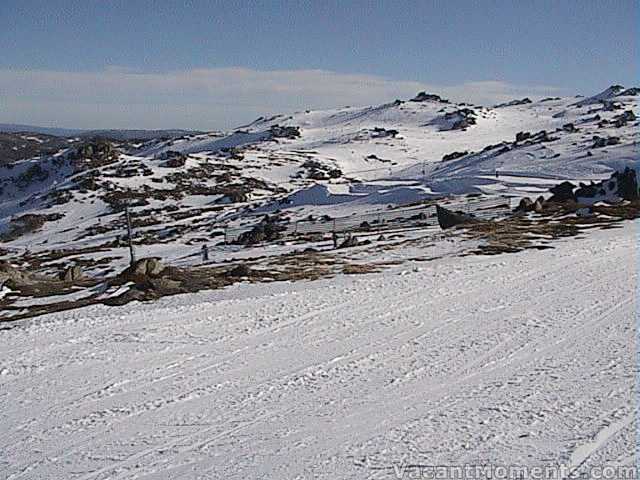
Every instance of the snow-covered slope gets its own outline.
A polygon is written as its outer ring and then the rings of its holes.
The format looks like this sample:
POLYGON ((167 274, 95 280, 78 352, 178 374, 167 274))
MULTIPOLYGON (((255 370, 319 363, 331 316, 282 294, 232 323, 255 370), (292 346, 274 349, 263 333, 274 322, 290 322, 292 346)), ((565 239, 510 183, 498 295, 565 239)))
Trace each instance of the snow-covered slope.
MULTIPOLYGON (((511 102, 492 108, 449 102, 430 95, 369 107, 345 107, 322 111, 306 111, 261 118, 230 133, 189 134, 177 138, 115 144, 108 154, 75 153, 75 144, 55 155, 17 161, 0 168, 0 234, 4 236, 7 254, 86 248, 110 250, 110 257, 126 261, 123 206, 130 205, 138 242, 148 255, 166 253, 168 245, 185 246, 221 241, 224 229, 254 222, 256 214, 285 209, 292 221, 318 214, 334 217, 356 213, 371 213, 388 207, 444 195, 479 193, 521 196, 542 193, 559 180, 603 180, 615 169, 638 165, 638 90, 614 86, 597 95, 580 100, 573 97, 511 102)), ((103 267, 115 268, 113 263, 102 263, 103 267)))
MULTIPOLYGON (((622 229, 602 230, 584 239, 563 241, 554 249, 503 256, 465 256, 404 265, 377 274, 339 277, 311 282, 240 285, 220 291, 172 297, 153 304, 133 304, 121 308, 93 307, 22 322, 0 333, 0 473, 2 478, 63 480, 220 478, 225 479, 360 479, 422 478, 417 466, 480 465, 531 467, 563 466, 565 473, 588 473, 593 466, 635 466, 635 321, 637 224, 629 223, 622 229)), ((409 257, 411 248, 396 253, 409 257)))

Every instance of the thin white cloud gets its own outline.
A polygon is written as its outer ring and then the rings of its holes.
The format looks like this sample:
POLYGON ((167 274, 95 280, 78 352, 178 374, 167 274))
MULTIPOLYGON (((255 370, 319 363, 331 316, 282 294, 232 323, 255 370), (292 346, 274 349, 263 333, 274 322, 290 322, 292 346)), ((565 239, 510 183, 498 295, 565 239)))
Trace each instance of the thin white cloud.
POLYGON ((453 86, 431 85, 414 81, 394 80, 371 75, 345 74, 320 70, 263 71, 239 68, 201 69, 161 73, 142 73, 119 67, 110 67, 100 72, 62 72, 42 70, 0 70, 0 122, 9 122, 71 127, 98 128, 192 128, 205 129, 230 128, 249 121, 261 115, 351 105, 367 105, 383 103, 398 98, 406 99, 423 90, 449 97, 453 100, 484 104, 491 104, 524 96, 535 97, 562 93, 560 89, 546 86, 519 86, 497 81, 472 82, 453 86))

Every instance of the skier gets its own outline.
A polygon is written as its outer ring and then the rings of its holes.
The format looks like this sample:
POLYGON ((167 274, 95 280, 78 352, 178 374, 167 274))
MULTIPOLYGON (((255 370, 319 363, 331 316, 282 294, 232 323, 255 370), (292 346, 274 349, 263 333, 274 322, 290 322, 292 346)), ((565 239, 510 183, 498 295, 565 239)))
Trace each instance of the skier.
POLYGON ((202 247, 201 252, 202 250, 202 255, 203 261, 208 261, 209 259, 209 254, 208 247, 205 243, 202 247))

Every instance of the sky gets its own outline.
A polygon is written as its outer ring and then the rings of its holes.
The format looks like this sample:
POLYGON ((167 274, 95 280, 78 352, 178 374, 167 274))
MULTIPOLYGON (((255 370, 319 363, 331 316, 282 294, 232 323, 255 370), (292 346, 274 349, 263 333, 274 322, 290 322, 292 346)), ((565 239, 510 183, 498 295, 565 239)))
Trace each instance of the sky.
POLYGON ((0 0, 0 122, 76 128, 163 128, 228 129, 267 114, 352 105, 378 104, 398 98, 409 98, 424 89, 456 100, 490 104, 524 96, 593 94, 615 83, 629 86, 638 84, 638 42, 639 0, 440 0, 314 1, 244 0, 207 1, 131 0, 0 0))

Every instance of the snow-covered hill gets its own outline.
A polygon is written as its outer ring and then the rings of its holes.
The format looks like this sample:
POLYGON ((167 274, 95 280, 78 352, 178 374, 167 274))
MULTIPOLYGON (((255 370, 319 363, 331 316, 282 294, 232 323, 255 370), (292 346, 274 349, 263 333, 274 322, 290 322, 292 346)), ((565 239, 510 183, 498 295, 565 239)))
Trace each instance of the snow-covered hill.
POLYGON ((313 215, 337 216, 381 211, 389 207, 450 194, 538 195, 560 180, 600 180, 609 176, 614 169, 637 165, 638 90, 614 86, 589 98, 549 98, 531 102, 526 99, 491 107, 452 103, 435 95, 421 94, 412 99, 368 107, 345 107, 322 111, 306 111, 261 118, 230 133, 187 134, 175 138, 105 143, 77 140, 54 154, 44 152, 39 156, 0 164, 0 233, 3 237, 4 258, 55 250, 87 250, 76 259, 85 261, 93 273, 112 271, 127 263, 123 206, 130 205, 138 246, 145 255, 158 255, 170 261, 178 261, 185 249, 196 251, 201 244, 222 242, 224 229, 255 222, 255 214, 283 210, 291 221, 313 215), (105 252, 96 264, 95 250, 105 252))

